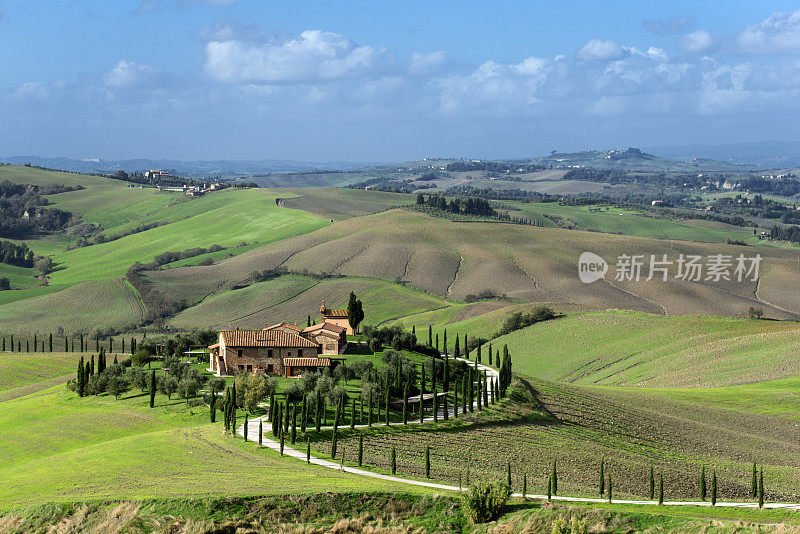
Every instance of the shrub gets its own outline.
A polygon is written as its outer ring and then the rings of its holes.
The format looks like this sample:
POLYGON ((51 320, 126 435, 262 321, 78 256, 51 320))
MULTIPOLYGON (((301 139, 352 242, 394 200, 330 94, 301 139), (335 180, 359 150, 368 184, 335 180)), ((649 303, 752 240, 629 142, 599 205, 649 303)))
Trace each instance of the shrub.
POLYGON ((479 483, 471 486, 469 490, 462 496, 462 501, 465 512, 474 524, 478 524, 493 521, 500 517, 505 510, 507 502, 511 493, 511 488, 506 484, 495 482, 487 483, 479 483))
POLYGON ((543 306, 537 306, 528 313, 516 312, 510 315, 506 318, 502 327, 495 337, 501 336, 526 327, 536 323, 548 320, 553 318, 557 315, 551 308, 543 306))

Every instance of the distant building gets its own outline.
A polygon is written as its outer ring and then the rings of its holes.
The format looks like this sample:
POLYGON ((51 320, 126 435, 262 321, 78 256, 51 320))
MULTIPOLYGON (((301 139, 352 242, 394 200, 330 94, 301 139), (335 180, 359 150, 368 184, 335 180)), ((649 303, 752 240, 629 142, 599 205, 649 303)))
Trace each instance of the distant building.
POLYGON ((345 309, 330 309, 326 307, 324 299, 320 308, 320 312, 323 322, 331 323, 345 328, 346 335, 354 335, 355 331, 350 325, 348 317, 348 311, 345 309))

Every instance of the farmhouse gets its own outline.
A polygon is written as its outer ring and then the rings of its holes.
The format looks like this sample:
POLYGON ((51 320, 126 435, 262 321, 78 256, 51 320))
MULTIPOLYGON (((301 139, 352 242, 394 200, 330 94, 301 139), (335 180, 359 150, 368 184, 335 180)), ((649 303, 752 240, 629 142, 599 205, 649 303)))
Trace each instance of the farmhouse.
POLYGON ((303 329, 294 324, 282 323, 266 326, 261 330, 226 330, 219 333, 218 343, 209 346, 210 360, 209 370, 218 375, 234 375, 242 372, 272 376, 293 377, 311 371, 316 372, 322 369, 334 367, 338 362, 330 357, 342 354, 347 346, 347 329, 343 326, 325 321, 323 316, 323 323, 303 329))
POLYGON ((350 324, 348 318, 348 311, 345 309, 330 309, 326 307, 324 299, 320 308, 320 315, 321 313, 323 323, 329 323, 343 327, 347 335, 353 335, 355 334, 354 330, 350 324))

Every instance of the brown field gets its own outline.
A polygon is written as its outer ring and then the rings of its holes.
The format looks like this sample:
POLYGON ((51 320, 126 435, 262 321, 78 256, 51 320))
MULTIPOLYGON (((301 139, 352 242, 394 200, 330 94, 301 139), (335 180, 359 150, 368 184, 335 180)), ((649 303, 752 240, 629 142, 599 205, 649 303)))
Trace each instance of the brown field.
POLYGON ((798 317, 800 294, 782 289, 795 283, 794 267, 800 252, 781 249, 757 249, 763 255, 761 284, 756 298, 756 284, 752 282, 685 282, 672 279, 634 282, 599 281, 589 285, 581 283, 577 276, 577 258, 584 251, 603 251, 603 256, 613 264, 619 255, 635 253, 646 256, 667 254, 674 259, 679 254, 723 254, 755 253, 754 249, 721 244, 693 243, 497 223, 457 223, 403 210, 391 210, 373 215, 349 219, 311 233, 276 242, 208 267, 190 267, 157 272, 150 275, 154 283, 196 302, 245 278, 254 270, 284 266, 290 270, 372 277, 387 280, 400 280, 433 295, 455 299, 487 289, 524 301, 551 302, 592 309, 621 308, 671 315, 686 314, 740 315, 750 306, 762 307, 771 318, 798 317))

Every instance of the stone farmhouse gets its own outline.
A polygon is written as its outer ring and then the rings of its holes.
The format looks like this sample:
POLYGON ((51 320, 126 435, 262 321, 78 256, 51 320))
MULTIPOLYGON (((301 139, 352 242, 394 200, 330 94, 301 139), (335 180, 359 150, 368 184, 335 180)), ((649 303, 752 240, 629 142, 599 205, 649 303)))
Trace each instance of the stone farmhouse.
POLYGON ((339 360, 330 357, 342 354, 347 345, 348 324, 346 310, 330 310, 325 308, 324 301, 321 307, 322 323, 304 328, 299 328, 296 324, 280 323, 257 330, 226 330, 219 333, 218 343, 210 346, 210 370, 220 376, 238 374, 242 372, 270 376, 294 377, 307 372, 317 372, 325 368, 333 368, 339 360), (347 327, 340 324, 343 317, 347 327))

